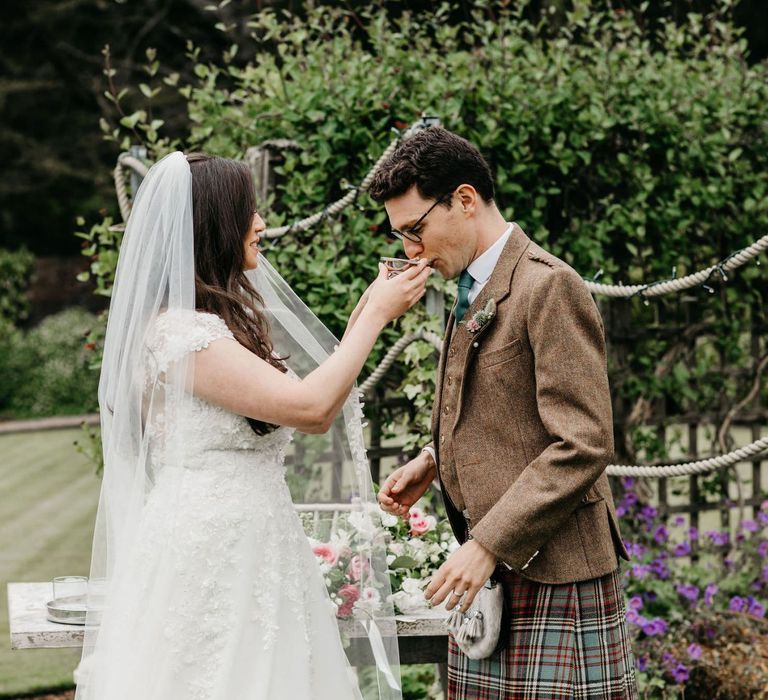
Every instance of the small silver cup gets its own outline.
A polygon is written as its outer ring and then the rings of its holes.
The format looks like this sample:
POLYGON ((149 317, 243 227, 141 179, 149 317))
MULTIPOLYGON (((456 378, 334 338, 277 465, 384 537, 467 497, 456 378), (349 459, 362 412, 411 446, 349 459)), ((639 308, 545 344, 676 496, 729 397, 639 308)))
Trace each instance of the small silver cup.
POLYGON ((409 259, 389 257, 380 257, 380 262, 386 266, 388 273, 387 278, 389 279, 401 273, 410 266, 416 265, 420 262, 417 258, 413 260, 409 259))

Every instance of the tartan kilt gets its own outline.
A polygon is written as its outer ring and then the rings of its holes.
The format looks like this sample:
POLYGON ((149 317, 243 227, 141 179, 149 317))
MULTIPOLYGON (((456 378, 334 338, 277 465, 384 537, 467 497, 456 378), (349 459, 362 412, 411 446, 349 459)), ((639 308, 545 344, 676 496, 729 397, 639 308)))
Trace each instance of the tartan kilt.
POLYGON ((465 657, 449 633, 447 700, 634 700, 638 697, 631 646, 626 626, 624 597, 618 570, 602 577, 568 584, 544 584, 528 580, 511 571, 500 575, 510 615, 509 643, 503 650, 482 661, 465 657))

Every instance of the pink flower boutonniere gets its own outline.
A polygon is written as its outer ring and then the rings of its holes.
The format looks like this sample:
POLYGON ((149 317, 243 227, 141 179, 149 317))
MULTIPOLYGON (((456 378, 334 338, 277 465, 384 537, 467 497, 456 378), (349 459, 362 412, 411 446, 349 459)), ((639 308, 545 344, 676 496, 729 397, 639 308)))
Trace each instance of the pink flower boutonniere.
POLYGON ((489 299, 485 307, 481 310, 474 313, 471 319, 462 322, 466 327, 467 331, 471 334, 475 334, 489 323, 496 316, 496 304, 494 299, 489 299))

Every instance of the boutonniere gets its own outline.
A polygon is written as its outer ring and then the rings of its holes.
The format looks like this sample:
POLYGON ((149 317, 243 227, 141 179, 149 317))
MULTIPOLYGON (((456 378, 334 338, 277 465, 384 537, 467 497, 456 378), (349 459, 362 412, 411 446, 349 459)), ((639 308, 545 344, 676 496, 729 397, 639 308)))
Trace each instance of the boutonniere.
POLYGON ((494 299, 489 299, 484 308, 474 313, 471 319, 460 322, 466 326, 466 330, 471 334, 475 334, 488 324, 496 315, 496 304, 494 299))

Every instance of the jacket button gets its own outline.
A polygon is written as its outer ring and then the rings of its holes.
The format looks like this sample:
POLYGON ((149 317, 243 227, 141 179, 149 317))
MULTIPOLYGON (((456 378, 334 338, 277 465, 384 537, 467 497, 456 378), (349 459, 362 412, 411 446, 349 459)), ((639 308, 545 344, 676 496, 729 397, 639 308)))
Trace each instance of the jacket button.
POLYGON ((447 378, 447 384, 449 387, 452 383, 452 378, 453 377, 449 376, 447 378))
POLYGON ((446 405, 443 410, 443 412, 446 416, 449 412, 449 409, 446 405))
POLYGON ((479 344, 477 341, 473 343, 473 347, 477 348, 478 346, 479 348, 479 344))

